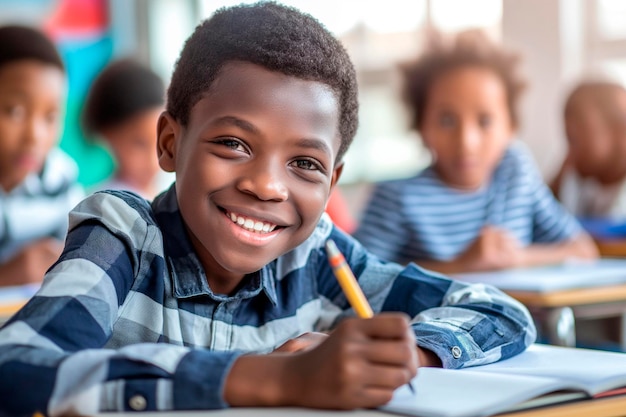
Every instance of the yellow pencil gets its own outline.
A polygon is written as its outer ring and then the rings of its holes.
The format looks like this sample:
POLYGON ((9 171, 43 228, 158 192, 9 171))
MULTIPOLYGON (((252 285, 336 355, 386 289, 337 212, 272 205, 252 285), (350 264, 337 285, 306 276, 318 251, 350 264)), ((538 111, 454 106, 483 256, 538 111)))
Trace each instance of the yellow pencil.
POLYGON ((358 283, 354 275, 346 261, 343 255, 338 249, 334 241, 327 239, 326 246, 326 250, 329 258, 329 262, 340 285, 348 301, 359 317, 364 318, 372 318, 373 312, 358 283))
MULTIPOLYGON (((361 318, 371 318, 373 315, 373 311, 370 306, 345 258, 338 248, 333 240, 330 239, 326 241, 325 246, 329 261, 335 275, 348 301, 357 314, 361 318)), ((413 385, 409 381, 408 385, 411 391, 415 393, 413 385)))

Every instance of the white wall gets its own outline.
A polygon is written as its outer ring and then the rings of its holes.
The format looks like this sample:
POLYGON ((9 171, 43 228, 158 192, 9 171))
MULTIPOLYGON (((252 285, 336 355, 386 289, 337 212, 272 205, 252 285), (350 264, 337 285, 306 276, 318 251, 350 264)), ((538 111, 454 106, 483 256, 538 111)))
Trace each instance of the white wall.
POLYGON ((521 125, 519 137, 529 145, 545 178, 549 179, 554 175, 564 156, 566 147, 562 124, 562 107, 563 99, 570 87, 571 83, 583 70, 584 27, 583 10, 584 4, 582 0, 504 0, 503 5, 502 30, 502 41, 523 54, 522 68, 529 84, 520 104, 521 125))

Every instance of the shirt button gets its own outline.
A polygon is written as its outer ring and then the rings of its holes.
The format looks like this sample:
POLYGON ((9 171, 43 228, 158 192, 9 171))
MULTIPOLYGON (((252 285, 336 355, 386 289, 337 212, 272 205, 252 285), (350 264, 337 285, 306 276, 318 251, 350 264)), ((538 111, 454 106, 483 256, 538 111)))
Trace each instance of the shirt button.
POLYGON ((130 407, 131 408, 136 411, 142 411, 146 409, 147 403, 146 399, 143 396, 139 395, 135 395, 130 398, 128 403, 130 407))
POLYGON ((451 351, 453 358, 458 359, 462 356, 462 352, 460 348, 457 346, 453 346, 451 349, 451 351))

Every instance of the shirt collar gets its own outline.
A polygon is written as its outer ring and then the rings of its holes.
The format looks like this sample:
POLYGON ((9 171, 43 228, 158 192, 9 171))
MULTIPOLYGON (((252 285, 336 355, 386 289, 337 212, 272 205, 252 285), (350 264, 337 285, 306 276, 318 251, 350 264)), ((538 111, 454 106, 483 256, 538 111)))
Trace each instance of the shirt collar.
POLYGON ((277 299, 273 263, 246 277, 243 284, 232 297, 213 293, 208 284, 204 270, 198 258, 188 237, 177 202, 175 183, 169 189, 154 199, 152 204, 156 220, 163 234, 164 251, 172 278, 173 294, 175 298, 187 298, 205 295, 218 302, 236 299, 252 298, 263 292, 273 304, 277 305, 277 299))

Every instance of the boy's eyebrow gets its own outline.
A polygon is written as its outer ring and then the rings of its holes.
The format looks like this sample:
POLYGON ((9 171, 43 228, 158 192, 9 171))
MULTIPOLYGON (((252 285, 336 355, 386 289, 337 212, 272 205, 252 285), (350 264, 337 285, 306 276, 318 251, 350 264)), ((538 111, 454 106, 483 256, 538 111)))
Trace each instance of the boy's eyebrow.
POLYGON ((232 116, 224 116, 217 119, 216 122, 218 124, 230 125, 234 125, 246 131, 257 134, 261 132, 252 124, 242 119, 232 116))
POLYGON ((316 139, 307 138, 303 138, 298 142, 298 146, 304 148, 310 148, 322 151, 332 157, 332 151, 324 141, 316 139))

